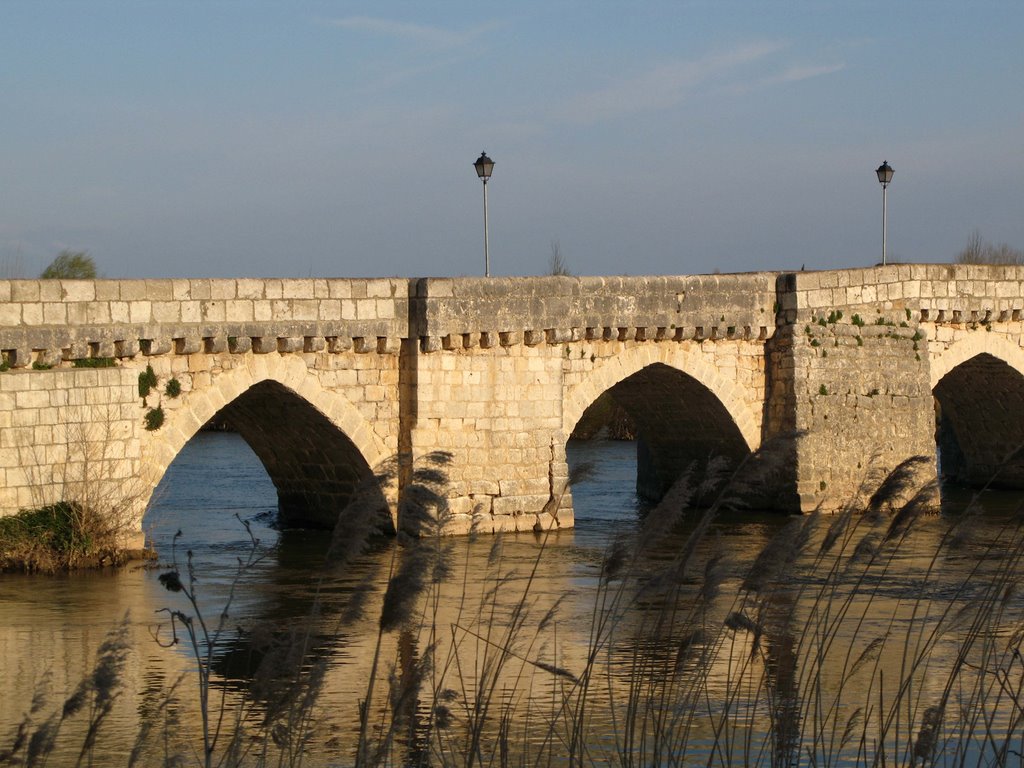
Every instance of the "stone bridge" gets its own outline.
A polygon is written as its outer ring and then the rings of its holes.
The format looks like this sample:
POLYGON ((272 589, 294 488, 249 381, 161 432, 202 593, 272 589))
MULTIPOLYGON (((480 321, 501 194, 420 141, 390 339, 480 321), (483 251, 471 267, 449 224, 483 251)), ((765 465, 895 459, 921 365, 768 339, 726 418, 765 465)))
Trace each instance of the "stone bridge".
POLYGON ((650 498, 662 496, 685 473, 698 483, 711 456, 726 457, 748 483, 752 504, 789 511, 836 508, 860 494, 869 473, 890 469, 911 455, 942 456, 942 471, 966 481, 1024 485, 1024 462, 1012 458, 1024 441, 1024 268, 952 265, 892 265, 858 270, 667 277, 0 281, 0 515, 66 498, 115 499, 139 521, 159 481, 184 445, 213 417, 231 424, 257 453, 277 489, 281 515, 292 523, 330 526, 347 504, 370 487, 395 526, 415 468, 442 451, 450 532, 573 526, 565 444, 590 406, 607 391, 633 417, 638 429, 638 489, 650 498), (760 475, 759 449, 771 440, 782 461, 760 475), (370 482, 376 473, 389 479, 382 487, 370 482))

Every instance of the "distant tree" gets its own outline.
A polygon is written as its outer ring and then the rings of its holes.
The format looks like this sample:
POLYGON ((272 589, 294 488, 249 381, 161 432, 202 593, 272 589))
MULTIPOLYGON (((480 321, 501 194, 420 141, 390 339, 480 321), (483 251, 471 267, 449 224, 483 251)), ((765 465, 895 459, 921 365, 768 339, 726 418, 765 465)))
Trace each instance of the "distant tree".
POLYGON ((966 245, 955 258, 955 263, 971 264, 1016 265, 1024 264, 1024 250, 1014 248, 1005 243, 996 244, 988 243, 983 239, 979 230, 975 229, 969 237, 966 245))
POLYGON ((560 243, 556 240, 551 240, 551 254, 549 260, 549 269, 548 274, 554 276, 571 276, 571 273, 566 262, 562 256, 560 249, 560 243))
POLYGON ((87 252, 81 251, 62 250, 40 275, 40 279, 94 279, 98 276, 94 260, 87 252))

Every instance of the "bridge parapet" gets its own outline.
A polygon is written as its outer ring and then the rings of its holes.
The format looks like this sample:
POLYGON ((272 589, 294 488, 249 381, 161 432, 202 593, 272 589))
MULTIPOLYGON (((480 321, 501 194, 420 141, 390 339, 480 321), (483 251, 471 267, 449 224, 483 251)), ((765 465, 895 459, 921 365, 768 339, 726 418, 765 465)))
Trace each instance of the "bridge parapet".
POLYGON ((403 279, 194 279, 186 280, 0 280, 0 348, 11 367, 25 367, 36 361, 49 365, 89 357, 129 358, 142 355, 236 352, 315 352, 320 351, 397 352, 400 339, 408 337, 408 281, 403 279))
POLYGON ((852 314, 860 310, 866 323, 906 320, 910 322, 953 323, 1016 321, 1024 315, 1024 266, 1008 265, 908 264, 850 270, 790 273, 779 277, 779 290, 782 313, 780 322, 803 323, 809 316, 826 315, 835 310, 845 310, 845 322, 851 322, 852 314))
POLYGON ((419 338, 423 352, 462 347, 552 344, 586 340, 624 341, 712 339, 766 339, 775 331, 775 273, 753 273, 749 274, 670 277, 577 277, 420 279, 415 284, 411 333, 419 338))

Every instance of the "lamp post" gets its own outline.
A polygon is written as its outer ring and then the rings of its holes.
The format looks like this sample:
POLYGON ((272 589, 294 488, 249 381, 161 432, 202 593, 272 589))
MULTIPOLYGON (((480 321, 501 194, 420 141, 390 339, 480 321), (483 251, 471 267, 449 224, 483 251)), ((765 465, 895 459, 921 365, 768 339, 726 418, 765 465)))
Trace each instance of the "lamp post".
POLYGON ((876 173, 878 180, 882 186, 883 192, 882 231, 882 265, 886 265, 886 239, 887 229, 886 206, 886 192, 888 184, 891 182, 894 172, 893 168, 884 160, 883 164, 876 169, 876 173))
POLYGON ((473 164, 477 174, 483 183, 484 230, 485 276, 489 277, 489 257, 488 224, 487 183, 492 173, 494 165, 494 161, 487 156, 483 151, 480 156, 473 164))

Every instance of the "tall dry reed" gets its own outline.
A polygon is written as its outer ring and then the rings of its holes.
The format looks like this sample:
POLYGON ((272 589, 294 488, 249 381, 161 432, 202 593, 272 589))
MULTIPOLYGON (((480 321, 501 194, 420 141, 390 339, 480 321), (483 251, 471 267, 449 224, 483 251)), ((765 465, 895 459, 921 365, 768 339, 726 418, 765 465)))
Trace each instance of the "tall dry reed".
MULTIPOLYGON (((379 487, 405 471, 410 482, 402 514, 408 528, 399 533, 382 591, 368 583, 356 589, 333 629, 340 635, 370 605, 379 603, 374 650, 356 731, 312 752, 326 667, 309 624, 267 628, 260 646, 268 668, 257 673, 247 704, 229 701, 215 683, 215 656, 226 639, 231 596, 215 624, 207 626, 195 597, 196 579, 189 563, 160 577, 187 602, 168 612, 172 635, 186 641, 195 657, 203 727, 201 765, 299 765, 332 752, 337 764, 472 766, 695 765, 719 766, 1000 765, 1019 759, 1024 738, 1024 608, 1017 589, 1024 558, 1024 514, 1009 515, 997 530, 976 526, 977 508, 947 521, 930 512, 935 488, 913 486, 921 459, 910 459, 880 481, 864 507, 852 506, 831 517, 816 513, 787 521, 748 563, 732 560, 721 540, 721 517, 741 508, 760 472, 769 476, 787 456, 766 450, 738 468, 714 461, 697 484, 686 472, 659 505, 646 513, 634 533, 616 538, 588 571, 594 584, 582 652, 574 652, 579 616, 565 616, 566 604, 543 581, 542 566, 557 533, 539 532, 530 539, 536 551, 525 564, 511 566, 504 553, 508 537, 495 535, 485 564, 472 559, 475 532, 465 541, 444 537, 447 454, 431 454, 415 466, 386 465, 339 520, 327 560, 335 569, 360 559, 389 523, 381 514, 379 487), (701 510, 690 507, 697 498, 713 500, 701 510)), ((25 754, 33 732, 44 747, 57 732, 26 722, 3 759, 25 754)), ((154 706, 154 719, 171 717, 169 707, 154 706)), ((242 563, 236 583, 242 589, 250 561, 242 563)))

